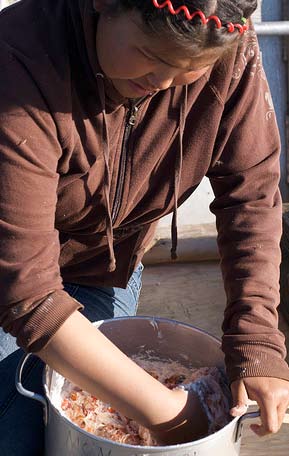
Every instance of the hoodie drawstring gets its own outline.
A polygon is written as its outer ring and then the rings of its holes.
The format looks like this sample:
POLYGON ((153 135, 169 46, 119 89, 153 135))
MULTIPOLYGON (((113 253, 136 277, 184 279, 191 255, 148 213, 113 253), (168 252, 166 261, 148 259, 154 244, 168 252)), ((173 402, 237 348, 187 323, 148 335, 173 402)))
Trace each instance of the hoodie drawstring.
POLYGON ((179 146, 178 153, 176 159, 175 165, 174 182, 174 207, 172 220, 171 225, 171 239, 172 243, 171 252, 171 259, 176 261, 177 257, 177 252, 178 234, 177 221, 178 199, 181 175, 183 156, 183 136, 184 132, 186 115, 187 111, 187 105, 188 89, 186 84, 183 91, 184 99, 180 106, 179 119, 179 146))
MULTIPOLYGON (((96 75, 101 104, 103 125, 102 140, 102 148, 105 166, 104 181, 104 190, 106 210, 106 234, 108 242, 109 252, 109 262, 108 271, 113 272, 116 268, 116 261, 113 244, 113 231, 112 218, 109 198, 110 194, 109 158, 109 138, 106 119, 105 97, 104 78, 103 73, 97 73, 96 75)), ((171 257, 173 260, 177 259, 177 248, 178 236, 177 221, 178 199, 181 175, 183 156, 183 138, 187 108, 187 101, 188 91, 187 86, 184 86, 184 99, 180 106, 179 119, 179 146, 175 164, 174 181, 174 206, 171 227, 171 236, 172 242, 171 253, 171 257)))
POLYGON ((110 186, 109 163, 109 138, 107 126, 106 117, 105 98, 104 77, 102 73, 97 73, 96 75, 99 94, 101 103, 102 115, 103 126, 102 139, 102 148, 105 165, 104 182, 104 190, 106 210, 106 234, 108 243, 109 251, 109 262, 108 271, 113 272, 116 268, 116 262, 113 244, 113 231, 112 218, 109 198, 110 194, 110 186))

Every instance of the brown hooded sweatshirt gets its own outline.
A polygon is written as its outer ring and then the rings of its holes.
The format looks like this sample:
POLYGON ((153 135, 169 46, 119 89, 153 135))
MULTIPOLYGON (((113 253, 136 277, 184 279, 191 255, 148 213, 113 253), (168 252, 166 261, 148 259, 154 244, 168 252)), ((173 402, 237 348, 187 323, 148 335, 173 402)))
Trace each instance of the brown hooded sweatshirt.
MULTIPOLYGON (((129 277, 143 255, 159 218, 173 211, 191 195, 204 176, 208 176, 215 194, 211 209, 216 216, 221 263, 227 297, 223 328, 223 346, 230 380, 248 376, 272 376, 289 380, 289 370, 285 360, 284 336, 278 331, 277 314, 281 224, 281 203, 278 189, 280 144, 269 91, 263 72, 255 34, 250 30, 239 49, 235 49, 196 82, 186 87, 172 88, 137 101, 121 99, 102 75, 97 60, 95 42, 97 19, 90 0, 25 0, 2 12, 0 16, 0 284, 1 293, 0 323, 4 330, 16 336, 18 344, 29 351, 38 351, 47 343, 67 318, 81 305, 63 291, 63 281, 90 286, 100 285, 125 287, 129 277)), ((173 241, 175 250, 176 229, 173 225, 173 241)))

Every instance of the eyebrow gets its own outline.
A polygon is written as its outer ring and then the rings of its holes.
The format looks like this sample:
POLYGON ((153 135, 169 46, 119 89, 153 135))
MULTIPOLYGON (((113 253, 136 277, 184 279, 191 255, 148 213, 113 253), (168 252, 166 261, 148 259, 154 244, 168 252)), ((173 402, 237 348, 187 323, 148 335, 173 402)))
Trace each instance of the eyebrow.
MULTIPOLYGON (((142 49, 144 52, 145 53, 152 57, 169 66, 173 68, 175 68, 190 72, 193 71, 198 71, 203 69, 204 68, 212 66, 215 62, 204 64, 203 66, 195 68, 194 67, 192 69, 191 67, 187 68, 181 67, 178 65, 174 65, 164 60, 157 55, 156 55, 152 52, 150 48, 145 48, 147 47, 143 46, 142 49)), ((192 61, 192 65, 193 67, 193 62, 192 61)))
MULTIPOLYGON (((161 58, 157 55, 156 55, 148 48, 144 47, 142 48, 145 53, 152 57, 169 66, 174 68, 178 68, 181 69, 181 67, 177 65, 174 65, 168 62, 161 58)), ((184 70, 186 69, 184 68, 183 68, 184 70)))

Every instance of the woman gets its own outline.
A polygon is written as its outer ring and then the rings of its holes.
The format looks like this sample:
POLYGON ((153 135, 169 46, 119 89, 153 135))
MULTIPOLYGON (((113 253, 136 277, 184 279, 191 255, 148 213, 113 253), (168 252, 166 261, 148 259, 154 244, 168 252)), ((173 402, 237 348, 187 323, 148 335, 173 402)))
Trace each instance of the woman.
MULTIPOLYGON (((228 302, 225 312, 223 346, 233 396, 232 415, 245 413, 248 397, 257 400, 261 410, 261 424, 252 427, 258 435, 278 431, 289 401, 289 371, 285 360, 284 336, 277 329, 278 282, 280 225, 279 164, 279 139, 273 113, 266 104, 269 92, 263 72, 254 31, 247 29, 247 20, 256 8, 256 1, 207 0, 162 2, 151 0, 56 0, 26 0, 3 12, 0 17, 1 51, 1 82, 0 163, 1 171, 0 236, 2 355, 1 370, 2 454, 25 455, 40 454, 42 441, 35 439, 35 429, 41 427, 41 410, 19 397, 13 389, 15 366, 19 357, 18 345, 25 350, 37 353, 42 360, 86 390, 106 401, 151 430, 159 441, 168 444, 198 438, 206 432, 207 419, 197 396, 183 391, 170 391, 131 362, 89 322, 115 316, 135 314, 140 287, 141 259, 159 218, 173 210, 172 235, 172 257, 176 256, 177 230, 177 208, 195 189, 206 174, 210 179, 215 195, 211 208, 217 218, 218 238, 228 302)), ((41 382, 38 364, 32 366, 26 382, 41 382)))

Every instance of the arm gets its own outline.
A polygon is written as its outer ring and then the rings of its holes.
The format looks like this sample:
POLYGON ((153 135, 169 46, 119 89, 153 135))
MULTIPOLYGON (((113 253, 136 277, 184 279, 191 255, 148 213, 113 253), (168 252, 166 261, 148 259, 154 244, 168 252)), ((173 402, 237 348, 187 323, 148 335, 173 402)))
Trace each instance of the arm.
POLYGON ((238 401, 242 404, 245 399, 236 385, 242 384, 251 399, 257 400, 261 409, 263 427, 260 433, 265 433, 280 426, 281 412, 276 424, 272 426, 272 420, 276 423, 277 411, 284 398, 284 384, 287 405, 289 396, 289 370, 285 358, 286 353, 283 334, 278 330, 279 278, 281 219, 281 200, 278 187, 280 142, 268 86, 262 68, 256 39, 250 35, 235 64, 234 74, 227 98, 216 144, 216 158, 208 174, 216 197, 210 208, 216 216, 221 264, 227 298, 223 327, 223 345, 228 373, 232 386, 236 406, 238 401), (274 385, 274 401, 270 400, 270 388, 274 385))
POLYGON ((0 286, 1 290, 0 323, 4 330, 17 338, 17 344, 27 350, 35 351, 45 345, 69 315, 82 306, 63 291, 62 281, 58 261, 60 250, 58 234, 55 228, 55 214, 59 176, 57 172, 58 161, 62 155, 62 149, 58 139, 58 132, 52 115, 46 102, 28 69, 21 65, 8 46, 1 43, 0 48, 0 226, 0 286))
POLYGON ((79 312, 75 312, 65 322, 52 339, 49 344, 37 354, 54 369, 85 390, 111 404, 115 408, 144 426, 150 429, 159 441, 169 443, 175 443, 189 441, 205 434, 207 430, 206 418, 197 397, 182 390, 170 390, 152 377, 127 357, 84 317, 79 312))

